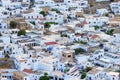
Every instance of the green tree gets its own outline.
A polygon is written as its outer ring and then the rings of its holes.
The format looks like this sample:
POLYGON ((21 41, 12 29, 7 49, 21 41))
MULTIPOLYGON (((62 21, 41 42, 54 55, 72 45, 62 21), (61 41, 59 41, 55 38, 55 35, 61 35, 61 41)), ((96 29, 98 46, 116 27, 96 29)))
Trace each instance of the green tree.
POLYGON ((68 69, 66 69, 65 68, 64 73, 66 73, 70 70, 68 69))
POLYGON ((114 29, 111 29, 107 31, 106 34, 111 35, 113 35, 114 29))
POLYGON ((73 19, 69 16, 67 16, 68 19, 73 19))
POLYGON ((25 35, 26 33, 27 32, 23 29, 19 31, 17 35, 20 36, 21 35, 25 35))
POLYGON ((67 37, 67 35, 65 34, 61 34, 61 37, 67 37))
POLYGON ((107 17, 109 17, 109 14, 107 13, 104 15, 107 17))
POLYGON ((86 77, 86 73, 84 72, 82 72, 81 79, 84 79, 86 77))
POLYGON ((99 29, 99 26, 94 26, 94 28, 95 30, 99 29))
POLYGON ((51 11, 55 11, 57 13, 62 13, 57 9, 51 9, 51 11))
POLYGON ((74 43, 86 44, 87 44, 87 42, 80 40, 78 41, 74 41, 74 43))
POLYGON ((47 14, 43 11, 42 11, 38 14, 41 14, 45 17, 47 14))
POLYGON ((38 79, 41 80, 50 80, 50 79, 47 73, 44 73, 44 76, 42 76, 38 79))
POLYGON ((36 21, 30 21, 31 24, 36 25, 35 22, 36 21))
POLYGON ((76 50, 75 48, 75 53, 76 55, 81 54, 84 52, 86 52, 81 48, 77 48, 76 50))
POLYGON ((16 28, 17 24, 15 21, 10 21, 10 25, 9 23, 10 27, 11 28, 13 29, 16 28))
POLYGON ((45 22, 44 25, 45 28, 49 28, 51 25, 52 24, 57 24, 59 23, 51 22, 45 22))
POLYGON ((51 25, 47 22, 43 24, 45 25, 44 26, 45 28, 49 28, 51 25))

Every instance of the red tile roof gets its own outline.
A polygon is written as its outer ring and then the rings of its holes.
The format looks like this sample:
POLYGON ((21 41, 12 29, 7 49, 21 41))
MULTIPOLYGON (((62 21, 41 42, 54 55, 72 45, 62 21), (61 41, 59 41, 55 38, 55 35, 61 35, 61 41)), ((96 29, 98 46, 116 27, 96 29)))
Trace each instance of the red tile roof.
POLYGON ((88 24, 85 20, 84 22, 76 24, 75 26, 82 27, 86 24, 88 24))
POLYGON ((21 62, 26 62, 28 60, 18 60, 21 62))
POLYGON ((44 44, 49 45, 54 45, 58 43, 56 42, 47 42, 44 44))
POLYGON ((28 4, 25 2, 21 2, 21 4, 28 4))
POLYGON ((30 69, 24 69, 23 72, 29 73, 33 73, 34 72, 30 69))
POLYGON ((97 16, 92 16, 95 17, 99 17, 97 16))
POLYGON ((90 37, 92 38, 90 39, 94 39, 100 36, 97 35, 94 35, 90 37))
POLYGON ((84 25, 85 24, 89 24, 85 21, 81 23, 84 25))

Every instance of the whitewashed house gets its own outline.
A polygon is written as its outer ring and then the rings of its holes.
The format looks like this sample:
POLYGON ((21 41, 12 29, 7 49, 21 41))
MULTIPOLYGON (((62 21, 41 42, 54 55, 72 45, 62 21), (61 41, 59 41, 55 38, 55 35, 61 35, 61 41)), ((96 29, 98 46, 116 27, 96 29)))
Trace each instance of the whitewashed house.
POLYGON ((55 12, 50 11, 46 17, 46 22, 55 22, 61 24, 64 22, 63 15, 61 14, 59 14, 55 12))
POLYGON ((39 3, 35 5, 39 7, 50 6, 48 7, 54 6, 54 1, 52 0, 35 0, 36 3, 39 3))
POLYGON ((43 16, 41 14, 32 12, 33 13, 26 13, 28 14, 24 13, 21 15, 26 19, 32 19, 30 20, 34 19, 38 19, 36 18, 40 19, 38 18, 43 18, 43 16))
POLYGON ((91 70, 87 73, 86 80, 98 80, 103 76, 100 75, 102 71, 96 68, 95 68, 91 70))
POLYGON ((105 79, 110 80, 119 80, 120 78, 118 77, 120 77, 118 72, 108 72, 106 75, 105 79))
POLYGON ((1 80, 14 80, 13 73, 14 72, 18 70, 12 69, 1 69, 0 72, 1 76, 0 74, 1 80))
POLYGON ((108 10, 104 8, 102 9, 98 9, 96 10, 96 14, 99 16, 104 16, 102 15, 108 14, 109 16, 108 10))
POLYGON ((120 6, 120 1, 116 2, 112 2, 110 5, 110 7, 113 13, 117 15, 120 15, 120 9, 119 11, 120 7, 119 4, 120 6))
POLYGON ((3 29, 8 29, 8 27, 7 23, 6 23, 2 20, 0 20, 0 28, 3 29))
POLYGON ((110 24, 109 23, 109 18, 107 17, 103 17, 93 16, 90 16, 86 17, 87 24, 88 22, 90 26, 102 26, 110 24))
POLYGON ((111 1, 109 0, 94 0, 97 2, 107 1, 111 1))
POLYGON ((6 45, 4 48, 5 52, 8 54, 9 54, 9 56, 13 57, 19 54, 25 53, 23 52, 23 48, 20 46, 16 44, 8 44, 10 45, 6 45))
POLYGON ((89 0, 79 0, 75 2, 77 3, 75 4, 79 5, 76 7, 83 8, 87 8, 89 6, 88 1, 89 0))
POLYGON ((5 0, 7 1, 2 0, 2 6, 6 8, 13 9, 17 9, 15 8, 21 7, 21 2, 12 2, 9 0, 5 0))

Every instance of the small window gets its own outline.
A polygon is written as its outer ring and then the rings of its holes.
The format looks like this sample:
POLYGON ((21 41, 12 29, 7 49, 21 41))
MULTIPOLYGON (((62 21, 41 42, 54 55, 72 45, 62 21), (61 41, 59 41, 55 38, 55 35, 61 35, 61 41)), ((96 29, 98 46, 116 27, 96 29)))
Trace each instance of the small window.
POLYGON ((72 55, 68 55, 68 58, 72 57, 70 56, 72 55))
POLYGON ((70 1, 67 2, 70 3, 70 1))

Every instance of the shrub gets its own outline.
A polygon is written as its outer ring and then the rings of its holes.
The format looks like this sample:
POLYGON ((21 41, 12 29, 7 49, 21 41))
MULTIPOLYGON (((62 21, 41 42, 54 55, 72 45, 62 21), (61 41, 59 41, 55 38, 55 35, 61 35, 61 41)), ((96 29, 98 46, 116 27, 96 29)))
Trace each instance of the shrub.
POLYGON ((94 28, 95 30, 99 29, 99 26, 94 26, 94 28))
POLYGON ((9 23, 10 27, 11 28, 13 28, 11 29, 16 28, 17 24, 15 21, 10 21, 10 25, 9 23))
POLYGON ((56 9, 52 9, 51 11, 55 11, 57 13, 62 13, 60 11, 56 9))
POLYGON ((41 80, 50 80, 50 79, 47 73, 44 73, 44 76, 42 76, 38 79, 41 80))
POLYGON ((67 16, 68 19, 73 19, 69 16, 67 16))
POLYGON ((22 31, 21 29, 18 33, 18 36, 25 35, 26 33, 26 31, 22 29, 22 31))
POLYGON ((38 14, 41 14, 45 17, 47 14, 43 11, 42 11, 38 14))
POLYGON ((36 25, 34 21, 30 21, 31 24, 36 25))
POLYGON ((109 14, 107 13, 104 15, 107 17, 109 17, 109 14))
POLYGON ((52 24, 59 24, 55 22, 45 22, 44 25, 45 28, 49 28, 51 25, 52 24))
POLYGON ((86 44, 88 43, 86 42, 81 40, 79 41, 75 41, 75 43, 86 44))
POLYGON ((61 34, 61 37, 67 37, 67 35, 65 34, 61 34))
POLYGON ((86 52, 81 48, 77 48, 76 50, 75 48, 75 53, 76 55, 81 54, 84 52, 86 52))
POLYGON ((86 77, 86 73, 84 72, 82 72, 81 79, 84 79, 86 77))
POLYGON ((112 30, 108 30, 106 33, 106 34, 111 35, 113 35, 114 29, 110 29, 112 30))

